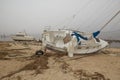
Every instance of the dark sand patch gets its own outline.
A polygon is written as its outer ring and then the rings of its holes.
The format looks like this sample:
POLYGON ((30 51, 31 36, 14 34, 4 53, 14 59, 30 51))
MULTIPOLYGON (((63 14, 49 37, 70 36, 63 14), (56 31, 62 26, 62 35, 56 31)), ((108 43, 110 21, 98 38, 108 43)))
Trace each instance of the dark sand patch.
POLYGON ((82 70, 78 70, 74 71, 74 73, 75 77, 76 77, 80 80, 111 80, 108 78, 104 78, 106 77, 102 74, 98 72, 91 73, 86 70, 80 69, 82 70))
POLYGON ((13 75, 22 71, 30 70, 34 70, 36 72, 34 73, 35 75, 43 73, 45 69, 46 69, 50 68, 47 66, 48 62, 48 57, 46 56, 41 56, 39 57, 33 57, 31 58, 35 61, 32 62, 20 69, 11 73, 0 78, 0 80, 4 78, 13 76, 13 75))

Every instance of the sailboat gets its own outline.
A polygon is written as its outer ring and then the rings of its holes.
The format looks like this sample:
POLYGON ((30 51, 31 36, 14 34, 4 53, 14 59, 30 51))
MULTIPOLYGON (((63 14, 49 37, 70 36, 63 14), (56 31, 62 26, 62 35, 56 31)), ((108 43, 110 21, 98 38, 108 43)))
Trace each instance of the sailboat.
POLYGON ((99 38, 98 37, 98 36, 105 27, 120 13, 120 11, 118 11, 103 27, 99 30, 95 32, 91 33, 82 32, 74 30, 67 29, 63 30, 49 31, 51 30, 45 30, 42 35, 42 45, 41 50, 37 51, 36 54, 36 55, 40 55, 45 53, 46 51, 46 49, 50 49, 54 50, 61 51, 68 53, 69 58, 70 57, 73 57, 75 53, 76 54, 87 54, 96 52, 108 46, 108 42, 106 42, 106 41, 99 38))
POLYGON ((50 49, 64 52, 68 53, 69 58, 70 57, 73 57, 74 54, 86 54, 96 52, 103 48, 106 48, 104 47, 108 46, 108 42, 105 41, 99 38, 96 38, 97 34, 98 36, 98 31, 94 33, 90 34, 91 33, 86 33, 73 30, 60 30, 56 31, 46 31, 43 33, 42 40, 42 51, 44 51, 45 53, 46 49, 50 49))

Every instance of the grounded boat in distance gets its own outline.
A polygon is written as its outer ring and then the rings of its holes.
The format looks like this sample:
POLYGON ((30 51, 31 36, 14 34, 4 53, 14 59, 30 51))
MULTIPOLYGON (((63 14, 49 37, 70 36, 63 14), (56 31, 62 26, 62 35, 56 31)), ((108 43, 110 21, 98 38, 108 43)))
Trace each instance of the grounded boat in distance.
POLYGON ((15 36, 14 34, 11 38, 15 41, 34 41, 36 39, 34 38, 31 36, 30 36, 23 32, 19 32, 18 34, 17 32, 15 36))

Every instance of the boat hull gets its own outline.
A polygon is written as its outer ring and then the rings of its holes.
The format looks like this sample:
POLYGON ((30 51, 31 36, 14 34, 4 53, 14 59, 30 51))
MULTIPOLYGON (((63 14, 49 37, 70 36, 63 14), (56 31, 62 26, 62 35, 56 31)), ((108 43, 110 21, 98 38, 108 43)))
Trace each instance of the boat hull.
POLYGON ((31 41, 36 40, 34 38, 30 37, 20 37, 12 36, 12 39, 15 41, 31 41))
POLYGON ((74 50, 74 54, 87 54, 96 52, 108 46, 108 42, 104 41, 105 40, 100 39, 100 43, 99 41, 98 45, 93 46, 95 45, 90 46, 86 47, 88 46, 84 47, 81 47, 83 48, 79 49, 78 48, 74 50))

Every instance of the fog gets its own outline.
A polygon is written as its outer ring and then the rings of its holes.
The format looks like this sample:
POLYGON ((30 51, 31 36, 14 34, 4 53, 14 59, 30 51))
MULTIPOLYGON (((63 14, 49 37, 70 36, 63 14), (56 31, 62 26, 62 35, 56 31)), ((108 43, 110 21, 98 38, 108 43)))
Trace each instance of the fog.
MULTIPOLYGON (((21 32, 25 30, 27 33, 32 34, 41 34, 43 30, 43 29, 47 29, 49 25, 49 27, 51 30, 67 28, 65 29, 74 29, 86 32, 93 32, 98 30, 113 16, 120 10, 120 0, 0 0, 0 34, 14 34, 17 32, 21 32)), ((108 34, 109 33, 117 35, 119 35, 120 27, 120 13, 114 20, 104 28, 103 32, 108 34), (116 34, 113 32, 117 32, 116 34)))

